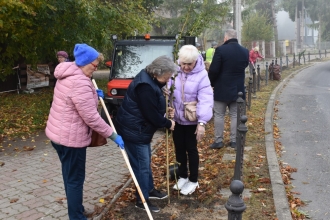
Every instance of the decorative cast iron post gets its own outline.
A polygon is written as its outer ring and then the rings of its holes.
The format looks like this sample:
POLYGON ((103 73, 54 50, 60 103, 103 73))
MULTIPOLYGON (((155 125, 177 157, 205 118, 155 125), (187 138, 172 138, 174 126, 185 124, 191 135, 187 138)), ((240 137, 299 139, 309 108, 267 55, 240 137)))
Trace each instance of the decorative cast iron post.
POLYGON ((260 83, 261 79, 260 72, 260 66, 258 63, 257 68, 257 90, 260 91, 260 83))
POLYGON ((295 68, 295 54, 293 54, 293 68, 295 68))
POLYGON ((310 62, 310 52, 308 52, 308 62, 310 62))
POLYGON ((252 109, 251 108, 251 104, 252 90, 252 83, 253 85, 252 77, 249 77, 249 81, 248 94, 248 110, 252 109))
POLYGON ((286 55, 286 65, 288 69, 289 67, 289 63, 288 65, 289 60, 288 59, 288 55, 286 55))
POLYGON ((247 128, 245 124, 247 122, 247 118, 245 114, 240 117, 240 123, 237 129, 238 133, 237 143, 236 160, 234 174, 234 180, 231 182, 230 189, 232 193, 225 205, 226 210, 227 208, 228 214, 228 220, 242 220, 242 214, 245 210, 246 208, 246 204, 245 206, 244 201, 241 197, 241 195, 244 189, 244 185, 241 180, 242 180, 243 159, 244 155, 244 149, 246 133, 248 129, 247 128))
POLYGON ((253 91, 254 97, 256 94, 256 72, 254 67, 253 69, 253 91))
POLYGON ((280 69, 282 72, 282 57, 280 57, 280 69))
MULTIPOLYGON (((238 92, 238 97, 236 101, 237 105, 237 127, 239 126, 240 122, 240 120, 241 116, 246 114, 245 111, 246 111, 245 102, 243 98, 243 92, 238 92)), ((237 144, 237 140, 239 136, 237 134, 236 136, 236 142, 237 144)))
POLYGON ((268 84, 268 62, 266 62, 266 69, 265 73, 266 73, 265 77, 266 83, 266 87, 268 84))
POLYGON ((242 115, 240 118, 240 123, 237 127, 237 145, 236 158, 234 174, 234 180, 242 180, 243 161, 244 157, 244 149, 246 134, 248 130, 245 124, 247 121, 247 117, 246 115, 242 115))
POLYGON ((242 220, 242 214, 245 210, 246 209, 246 205, 244 204, 244 200, 242 199, 240 195, 241 195, 244 189, 244 187, 243 183, 239 180, 234 180, 231 182, 230 189, 232 193, 225 205, 226 210, 227 208, 228 214, 228 220, 242 220))

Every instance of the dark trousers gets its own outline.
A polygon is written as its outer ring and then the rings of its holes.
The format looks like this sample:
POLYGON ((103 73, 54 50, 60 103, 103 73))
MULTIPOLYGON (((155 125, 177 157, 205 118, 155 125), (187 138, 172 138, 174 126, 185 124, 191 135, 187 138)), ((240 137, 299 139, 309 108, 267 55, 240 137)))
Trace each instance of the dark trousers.
POLYGON ((179 169, 179 176, 183 178, 187 178, 188 176, 187 162, 189 159, 189 172, 190 170, 189 180, 192 182, 197 182, 198 180, 199 157, 197 146, 196 134, 194 134, 196 130, 197 125, 181 125, 176 122, 175 128, 173 132, 173 140, 175 145, 176 159, 179 164, 180 162, 179 169))
POLYGON ((69 220, 86 220, 87 218, 83 215, 84 210, 83 203, 83 186, 85 178, 86 151, 86 147, 80 148, 76 148, 68 147, 51 142, 57 153, 61 162, 62 166, 62 173, 67 200, 69 220))
MULTIPOLYGON (((141 190, 145 199, 149 199, 149 192, 154 188, 153 177, 151 167, 151 148, 150 144, 138 144, 130 142, 124 140, 125 142, 125 149, 127 153, 130 163, 130 164, 138 182, 141 190)), ((141 201, 140 194, 139 196, 138 191, 136 191, 136 197, 137 201, 141 201)))

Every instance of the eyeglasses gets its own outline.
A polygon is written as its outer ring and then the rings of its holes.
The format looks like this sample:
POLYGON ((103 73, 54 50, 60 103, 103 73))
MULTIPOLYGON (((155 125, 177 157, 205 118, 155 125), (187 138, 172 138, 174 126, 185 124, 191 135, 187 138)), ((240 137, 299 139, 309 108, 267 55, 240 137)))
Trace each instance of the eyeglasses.
POLYGON ((92 64, 95 69, 98 68, 98 65, 96 65, 92 63, 91 64, 90 62, 91 66, 92 64))

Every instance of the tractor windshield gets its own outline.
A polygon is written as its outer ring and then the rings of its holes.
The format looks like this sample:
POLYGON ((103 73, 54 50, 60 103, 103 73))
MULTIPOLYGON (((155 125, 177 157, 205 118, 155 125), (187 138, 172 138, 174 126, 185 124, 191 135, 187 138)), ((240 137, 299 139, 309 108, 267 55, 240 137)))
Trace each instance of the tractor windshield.
POLYGON ((111 77, 114 78, 125 78, 123 79, 133 78, 143 69, 148 65, 156 58, 163 55, 166 55, 173 58, 173 45, 157 45, 153 44, 149 45, 143 44, 138 44, 136 45, 117 45, 115 51, 111 77))

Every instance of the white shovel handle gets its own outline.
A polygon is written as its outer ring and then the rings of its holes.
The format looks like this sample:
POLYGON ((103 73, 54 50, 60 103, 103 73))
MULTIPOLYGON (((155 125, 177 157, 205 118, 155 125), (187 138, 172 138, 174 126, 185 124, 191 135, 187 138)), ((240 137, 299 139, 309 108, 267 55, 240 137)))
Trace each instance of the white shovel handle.
MULTIPOLYGON (((150 220, 153 220, 153 218, 151 214, 148 206, 139 185, 134 173, 132 169, 127 155, 125 150, 123 149, 121 149, 121 151, 127 166, 132 177, 139 194, 142 202, 148 215, 150 220)), ((115 128, 113 124, 110 116, 104 102, 103 98, 100 97, 100 100, 105 113, 106 113, 107 118, 110 123, 113 130, 113 131, 117 133, 115 128)), ((94 79, 92 79, 92 82, 96 90, 97 89, 98 89, 97 85, 94 79)))

